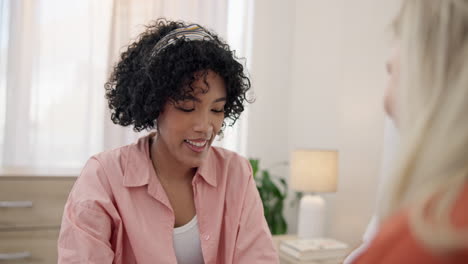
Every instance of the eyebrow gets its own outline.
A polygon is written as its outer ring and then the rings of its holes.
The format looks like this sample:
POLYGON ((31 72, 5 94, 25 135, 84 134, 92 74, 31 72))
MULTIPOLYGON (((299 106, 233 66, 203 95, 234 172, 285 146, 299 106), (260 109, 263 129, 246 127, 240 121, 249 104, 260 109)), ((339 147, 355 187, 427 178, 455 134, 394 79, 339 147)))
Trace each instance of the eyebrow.
POLYGON ((227 98, 226 97, 222 97, 217 99, 213 102, 215 103, 225 101, 227 101, 227 98))
MULTIPOLYGON (((221 102, 226 101, 227 101, 227 98, 226 97, 222 97, 220 98, 219 98, 213 101, 213 103, 221 102)), ((198 98, 193 96, 194 97, 190 97, 189 100, 192 100, 197 102, 199 103, 202 101, 198 98)))

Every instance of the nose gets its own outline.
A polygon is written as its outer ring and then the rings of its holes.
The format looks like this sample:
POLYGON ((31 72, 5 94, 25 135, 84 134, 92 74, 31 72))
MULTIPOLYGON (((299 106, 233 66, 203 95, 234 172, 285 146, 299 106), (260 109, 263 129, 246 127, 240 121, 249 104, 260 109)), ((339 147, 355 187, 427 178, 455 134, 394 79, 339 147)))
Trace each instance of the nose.
POLYGON ((213 133, 214 129, 213 121, 207 113, 198 113, 195 117, 194 115, 193 124, 193 128, 194 132, 200 133, 207 137, 211 137, 213 133))

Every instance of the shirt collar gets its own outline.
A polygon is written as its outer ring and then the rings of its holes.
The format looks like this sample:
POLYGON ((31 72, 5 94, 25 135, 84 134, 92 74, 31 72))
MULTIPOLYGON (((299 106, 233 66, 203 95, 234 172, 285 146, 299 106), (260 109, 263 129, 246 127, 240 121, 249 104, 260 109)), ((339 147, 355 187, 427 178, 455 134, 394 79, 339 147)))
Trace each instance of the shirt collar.
MULTIPOLYGON (((136 187, 145 185, 149 183, 151 178, 156 176, 149 153, 150 141, 155 133, 151 133, 147 135, 139 138, 137 142, 128 146, 127 156, 127 162, 124 173, 123 181, 123 185, 127 187, 136 187)), ((218 170, 217 166, 219 157, 214 152, 212 146, 208 151, 207 156, 197 170, 195 176, 200 175, 210 186, 217 187, 216 173, 218 170)))
POLYGON ((218 169, 218 164, 219 164, 217 156, 213 150, 212 146, 208 151, 207 156, 202 163, 198 168, 196 174, 200 175, 208 184, 214 187, 218 186, 217 185, 217 181, 216 177, 218 169))
POLYGON ((127 160, 125 168, 123 181, 123 185, 127 187, 136 187, 145 185, 149 183, 151 177, 156 177, 152 164, 149 153, 149 145, 152 134, 149 134, 138 139, 138 141, 128 146, 127 156, 127 160))

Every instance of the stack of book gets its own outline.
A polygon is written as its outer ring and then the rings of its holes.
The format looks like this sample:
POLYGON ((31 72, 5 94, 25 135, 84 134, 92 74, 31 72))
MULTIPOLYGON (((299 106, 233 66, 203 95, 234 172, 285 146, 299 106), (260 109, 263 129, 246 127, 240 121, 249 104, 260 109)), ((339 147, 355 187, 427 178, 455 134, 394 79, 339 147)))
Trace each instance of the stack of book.
POLYGON ((346 244, 333 239, 321 238, 315 239, 303 239, 287 240, 281 241, 279 250, 280 252, 280 257, 283 262, 290 263, 317 264, 334 264, 343 263, 344 258, 350 253, 349 246, 346 244))

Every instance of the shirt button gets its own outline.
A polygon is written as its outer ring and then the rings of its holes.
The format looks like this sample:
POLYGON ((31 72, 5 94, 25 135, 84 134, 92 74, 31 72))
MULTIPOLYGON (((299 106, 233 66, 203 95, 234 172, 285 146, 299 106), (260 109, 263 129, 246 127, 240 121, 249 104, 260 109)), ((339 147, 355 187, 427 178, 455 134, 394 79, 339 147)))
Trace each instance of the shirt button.
POLYGON ((208 240, 210 239, 210 235, 206 234, 205 236, 204 234, 204 239, 207 240, 208 240))

